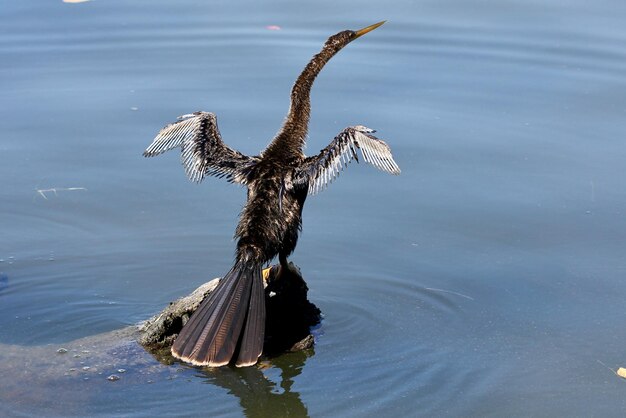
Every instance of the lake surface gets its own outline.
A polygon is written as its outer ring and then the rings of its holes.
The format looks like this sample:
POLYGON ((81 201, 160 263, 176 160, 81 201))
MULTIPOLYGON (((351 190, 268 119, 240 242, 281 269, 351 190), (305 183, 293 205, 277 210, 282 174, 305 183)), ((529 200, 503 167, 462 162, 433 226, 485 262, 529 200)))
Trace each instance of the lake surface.
POLYGON ((624 1, 495 1, 299 2, 103 1, 69 4, 58 1, 4 2, 0 14, 0 124, 0 344, 23 349, 25 374, 0 375, 0 416, 344 416, 625 416, 626 382, 611 371, 626 366, 626 7, 624 1), (260 368, 204 370, 148 360, 112 381, 79 371, 41 382, 30 365, 38 346, 57 349, 70 341, 126 327, 152 316, 173 300, 230 269, 234 250, 232 235, 245 194, 244 189, 210 177, 199 186, 187 181, 175 151, 153 160, 140 155, 159 129, 179 115, 199 110, 216 112, 225 142, 245 153, 257 154, 277 131, 288 108, 289 88, 305 64, 331 34, 386 19, 388 23, 348 46, 327 65, 314 85, 308 154, 315 154, 346 126, 360 124, 374 128, 390 145, 403 174, 396 178, 354 162, 328 190, 307 200, 302 236, 291 260, 300 266, 310 288, 309 297, 325 313, 314 350, 267 360, 260 368), (1 387, 22 378, 32 393, 13 396, 1 387), (156 377, 141 377, 145 367, 159 368, 156 377))

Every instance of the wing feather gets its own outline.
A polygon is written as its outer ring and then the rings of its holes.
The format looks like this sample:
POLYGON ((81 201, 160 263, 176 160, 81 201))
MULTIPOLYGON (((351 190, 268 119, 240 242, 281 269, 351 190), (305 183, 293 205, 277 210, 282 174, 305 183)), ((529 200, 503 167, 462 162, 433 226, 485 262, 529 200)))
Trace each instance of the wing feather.
POLYGON ((301 182, 308 181, 308 194, 314 195, 327 187, 352 160, 358 161, 357 149, 359 150, 364 161, 383 171, 396 175, 400 174, 400 168, 394 160, 389 146, 383 141, 372 135, 375 131, 363 126, 353 126, 345 129, 333 139, 333 141, 316 156, 306 158, 296 177, 301 182))
POLYGON ((250 157, 228 147, 222 140, 217 124, 216 116, 209 112, 195 112, 178 117, 177 121, 164 127, 157 135, 151 144, 142 154, 146 157, 153 157, 178 147, 181 147, 181 161, 189 179, 195 182, 199 182, 209 174, 220 178, 225 177, 230 181, 240 183, 246 183, 246 174, 251 166, 257 161, 257 157, 250 157))

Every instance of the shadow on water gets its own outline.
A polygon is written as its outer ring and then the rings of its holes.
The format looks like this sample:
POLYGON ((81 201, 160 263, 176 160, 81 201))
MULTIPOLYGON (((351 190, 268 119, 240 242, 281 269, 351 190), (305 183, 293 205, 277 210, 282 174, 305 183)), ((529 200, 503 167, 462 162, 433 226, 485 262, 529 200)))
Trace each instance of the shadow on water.
POLYGON ((314 354, 313 349, 303 351, 287 354, 262 364, 258 367, 251 367, 241 368, 227 367, 203 370, 198 376, 205 379, 207 383, 221 387, 237 398, 242 409, 247 417, 289 416, 309 417, 307 408, 301 398, 300 394, 292 389, 296 377, 300 375, 308 358, 314 354))

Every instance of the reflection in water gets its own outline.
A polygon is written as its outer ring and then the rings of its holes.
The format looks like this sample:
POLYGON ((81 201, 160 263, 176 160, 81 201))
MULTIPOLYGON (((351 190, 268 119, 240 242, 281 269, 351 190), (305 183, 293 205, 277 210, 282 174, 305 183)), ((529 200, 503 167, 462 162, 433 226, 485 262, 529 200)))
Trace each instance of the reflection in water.
POLYGON ((301 399, 299 393, 291 390, 295 377, 300 375, 307 358, 313 354, 313 349, 301 351, 286 354, 271 360, 268 367, 263 367, 268 363, 262 362, 259 367, 247 367, 243 368, 225 367, 203 370, 201 377, 206 378, 207 382, 224 388, 237 397, 245 415, 249 417, 286 416, 308 417, 307 407, 301 399), (273 371, 279 371, 279 382, 275 382, 271 376, 273 371))

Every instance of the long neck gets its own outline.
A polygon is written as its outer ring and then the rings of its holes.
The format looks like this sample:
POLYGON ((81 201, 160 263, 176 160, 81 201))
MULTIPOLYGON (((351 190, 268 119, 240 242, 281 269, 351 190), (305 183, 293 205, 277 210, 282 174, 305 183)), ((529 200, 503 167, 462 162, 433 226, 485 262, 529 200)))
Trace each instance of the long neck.
POLYGON ((300 75, 297 79, 291 91, 291 101, 290 108, 282 127, 265 151, 263 155, 275 155, 287 159, 291 157, 301 156, 307 135, 310 116, 310 94, 311 88, 317 76, 325 65, 343 46, 338 44, 326 43, 323 49, 311 59, 300 75))

